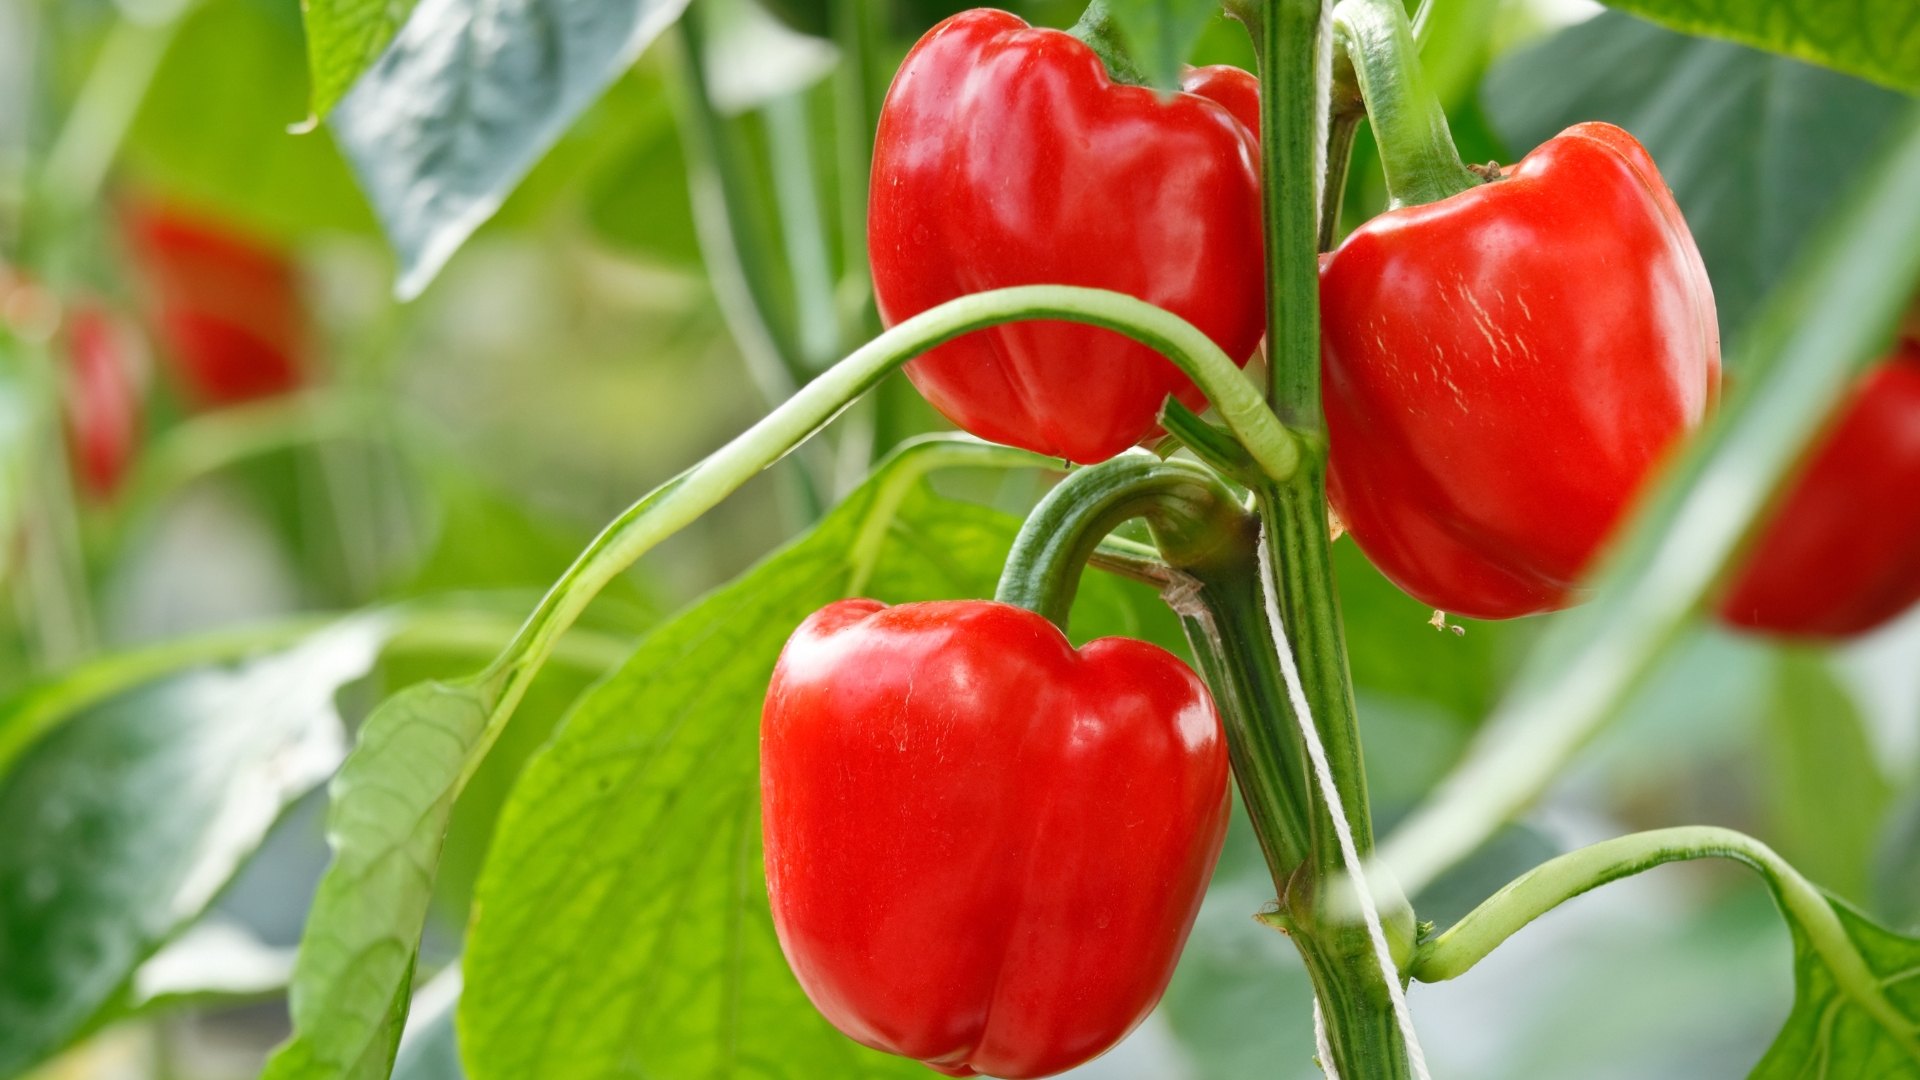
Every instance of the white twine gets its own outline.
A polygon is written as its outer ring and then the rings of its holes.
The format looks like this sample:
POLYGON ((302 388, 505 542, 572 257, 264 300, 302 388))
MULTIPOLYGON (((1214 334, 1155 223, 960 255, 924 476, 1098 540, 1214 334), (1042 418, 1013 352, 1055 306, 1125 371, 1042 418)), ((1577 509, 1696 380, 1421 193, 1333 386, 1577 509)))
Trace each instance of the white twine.
POLYGON ((1323 1012, 1316 996, 1313 1005, 1313 1018, 1317 1060, 1327 1080, 1341 1080, 1334 1062, 1330 1045, 1328 1041, 1323 1012))
MULTIPOLYGON (((1416 1080, 1430 1080, 1428 1070, 1372 892, 1366 880, 1343 802, 1335 785, 1323 743, 1312 718, 1297 665, 1281 616, 1263 522, 1261 529, 1259 562, 1267 617, 1295 716, 1302 733, 1322 795, 1329 807, 1345 868, 1354 888, 1383 979, 1386 985, 1416 1080)), ((1329 1079, 1338 1080, 1325 1039, 1324 1022, 1316 999, 1316 1035, 1329 1079)))

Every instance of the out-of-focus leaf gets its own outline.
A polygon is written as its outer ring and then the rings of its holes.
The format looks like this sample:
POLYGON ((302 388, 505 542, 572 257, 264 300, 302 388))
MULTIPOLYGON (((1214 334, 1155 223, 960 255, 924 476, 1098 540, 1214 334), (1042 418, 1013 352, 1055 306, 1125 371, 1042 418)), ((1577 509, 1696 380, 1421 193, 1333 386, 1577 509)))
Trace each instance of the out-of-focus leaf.
MULTIPOLYGON (((0 1074, 13 1075, 69 1042, 126 991, 137 967, 202 912, 267 832, 284 807, 329 776, 345 752, 346 737, 332 701, 337 688, 367 672, 390 626, 385 617, 362 617, 321 631, 293 648, 231 666, 199 666, 167 675, 92 704, 51 731, 16 762, 0 789, 0 919, 0 1074)), ((83 669, 77 678, 100 680, 100 671, 83 669)))
MULTIPOLYGON (((1495 129, 1518 154, 1577 122, 1602 119, 1627 129, 1648 148, 1681 207, 1709 270, 1725 344, 1735 344, 1816 225, 1834 207, 1902 110, 1906 98, 1856 79, 1738 45, 1679 34, 1612 11, 1502 59, 1483 84, 1482 100, 1495 129)), ((1732 7, 1760 0, 1731 0, 1732 7)))
POLYGON ((1428 8, 1420 52, 1421 66, 1434 93, 1450 111, 1471 94, 1488 56, 1489 34, 1503 5, 1501 0, 1434 0, 1428 8))
POLYGON ((373 233, 375 223, 327 132, 291 135, 286 128, 306 115, 306 85, 298 10, 290 0, 209 0, 187 16, 154 79, 127 138, 121 162, 139 182, 242 223, 253 230, 285 240, 315 229, 373 233))
POLYGON ((704 54, 702 66, 711 103, 722 116, 733 117, 814 85, 831 71, 839 59, 837 47, 820 37, 794 31, 754 0, 703 0, 704 54))
POLYGON ((1598 569, 1595 600, 1555 618, 1462 765, 1380 848, 1408 891, 1416 891, 1532 802, 1566 763, 1620 707, 1703 605, 1757 519, 1862 367, 1880 355, 1920 281, 1920 105, 1913 105, 1892 131, 1881 155, 1806 251, 1742 346, 1744 372, 1719 414, 1656 483, 1598 569))
POLYGON ((699 269, 702 261, 688 188, 687 166, 669 104, 663 94, 656 94, 639 106, 642 116, 636 120, 634 138, 617 160, 595 178, 587 198, 587 216, 598 235, 618 248, 672 266, 699 269))
POLYGON ((326 116, 362 73, 374 63, 409 14, 416 0, 303 0, 303 9, 312 86, 311 109, 314 116, 326 116))
POLYGON ((1355 688, 1385 696, 1429 702, 1451 713, 1464 728, 1476 725, 1492 706, 1499 688, 1498 660, 1502 642, 1513 632, 1513 625, 1447 617, 1447 627, 1461 627, 1460 633, 1432 625, 1433 610, 1403 593, 1370 564, 1352 540, 1345 537, 1334 545, 1334 565, 1355 688))
POLYGON ((187 1003, 219 1003, 256 999, 283 990, 291 973, 295 950, 267 945, 245 928, 216 914, 193 925, 138 967, 128 994, 128 1006, 137 1010, 165 1008, 187 1003))
POLYGON ((1920 934, 1920 792, 1906 798, 1888 814, 1876 854, 1873 881, 1876 910, 1893 926, 1907 933, 1920 934))
POLYGON ((1280 1080, 1321 1080, 1322 1072, 1314 1062, 1313 987, 1294 945, 1284 936, 1252 917, 1274 900, 1274 888, 1254 833, 1237 800, 1222 854, 1190 936, 1160 1008, 1199 1080, 1243 1080, 1252 1076, 1280 1080))
POLYGON ((1909 0, 1858 0, 1840 5, 1827 0, 1604 0, 1609 6, 1626 10, 1687 33, 1719 37, 1816 63, 1902 90, 1920 91, 1920 10, 1909 0))
POLYGON ((1783 649, 1776 658, 1773 693, 1766 726, 1770 808, 1776 848, 1812 881, 1855 903, 1868 900, 1871 860, 1891 793, 1877 765, 1857 706, 1830 670, 1824 653, 1803 649, 1783 649))
MULTIPOLYGON (((787 968, 772 930, 760 854, 757 723, 768 677, 789 634, 809 613, 851 591, 893 602, 990 595, 1018 522, 995 511, 942 499, 916 481, 888 525, 883 497, 893 474, 882 470, 809 533, 656 631, 622 670, 583 700, 553 744, 531 762, 509 800, 479 886, 468 948, 461 1026, 468 1066, 476 1078, 605 1077, 630 1072, 683 1077, 741 1071, 771 1077, 916 1075, 921 1066, 867 1051, 839 1035, 813 1010, 787 968), (865 585, 854 583, 857 538, 880 526, 886 536, 865 585)), ((1172 621, 1130 604, 1153 595, 1090 574, 1072 623, 1082 633, 1115 629, 1163 633, 1172 621)))
POLYGON ((400 260, 396 292, 403 300, 417 295, 467 237, 498 209, 509 192, 581 112, 591 104, 683 10, 686 0, 422 0, 384 53, 337 105, 327 119, 400 260))
POLYGON ((1187 62, 1211 21, 1221 12, 1220 0, 1106 0, 1107 5, 1125 40, 1132 58, 1154 86, 1167 90, 1179 88, 1182 64, 1187 62))

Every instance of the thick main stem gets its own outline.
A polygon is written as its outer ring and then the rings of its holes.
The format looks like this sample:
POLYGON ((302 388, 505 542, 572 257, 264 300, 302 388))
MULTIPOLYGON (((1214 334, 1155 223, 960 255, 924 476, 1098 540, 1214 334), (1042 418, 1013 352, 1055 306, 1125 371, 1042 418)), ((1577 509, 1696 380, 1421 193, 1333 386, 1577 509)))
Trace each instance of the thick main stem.
MULTIPOLYGON (((1328 546, 1320 384, 1317 254, 1322 242, 1323 206, 1334 194, 1324 190, 1332 73, 1328 22, 1322 0, 1266 0, 1261 20, 1262 140, 1268 299, 1269 398, 1276 411, 1303 441, 1302 466, 1284 483, 1259 484, 1257 504, 1265 543, 1255 557, 1269 561, 1280 616, 1297 659, 1300 682, 1360 859, 1368 858, 1374 845, 1358 733, 1328 546)), ((1349 914, 1321 910, 1330 885, 1341 880, 1345 869, 1329 808, 1313 778, 1290 701, 1263 688, 1245 704, 1248 716, 1240 757, 1261 757, 1240 774, 1290 931, 1314 982, 1334 1066, 1343 1080, 1401 1080, 1411 1074, 1408 1054, 1385 980, 1399 975, 1381 972, 1366 926, 1349 914), (1261 818, 1257 804, 1284 799, 1306 809, 1287 830, 1261 818)), ((1269 672, 1275 643, 1265 629, 1254 640, 1266 640, 1269 672)), ((1248 596, 1261 597, 1257 577, 1248 596)))

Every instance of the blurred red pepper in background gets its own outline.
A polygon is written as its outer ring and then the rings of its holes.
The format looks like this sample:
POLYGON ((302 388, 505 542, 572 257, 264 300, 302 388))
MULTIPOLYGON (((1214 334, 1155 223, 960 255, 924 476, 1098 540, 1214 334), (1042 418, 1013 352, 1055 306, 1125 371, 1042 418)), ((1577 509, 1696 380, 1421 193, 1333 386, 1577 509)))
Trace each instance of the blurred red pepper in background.
POLYGON ((306 321, 298 291, 295 267, 285 253, 239 232, 230 224, 178 207, 133 201, 123 211, 127 239, 147 288, 155 319, 174 376, 192 403, 204 407, 219 407, 273 396, 296 389, 304 382, 306 321))
POLYGON ((1920 338, 1906 337, 1888 359, 1863 375, 1824 440, 1814 450, 1803 473, 1788 489, 1719 607, 1722 618, 1734 626, 1797 637, 1844 638, 1870 631, 1920 601, 1920 338))
POLYGON ((145 345, 134 324, 94 301, 76 303, 66 325, 65 347, 66 356, 64 398, 68 440, 81 490, 100 500, 111 496, 119 487, 136 455, 140 433, 141 386, 145 365, 145 345))

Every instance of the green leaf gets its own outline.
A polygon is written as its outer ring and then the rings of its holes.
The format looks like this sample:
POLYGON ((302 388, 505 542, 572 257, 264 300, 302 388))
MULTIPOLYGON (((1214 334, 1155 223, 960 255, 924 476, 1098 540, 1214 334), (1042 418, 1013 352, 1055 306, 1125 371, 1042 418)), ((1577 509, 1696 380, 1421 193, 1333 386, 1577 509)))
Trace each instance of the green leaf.
POLYGON ((1512 624, 1448 617, 1446 630, 1432 624, 1433 610, 1408 596, 1372 566, 1350 537, 1341 539, 1332 550, 1352 676, 1356 689, 1386 696, 1430 703, 1449 712, 1464 729, 1476 725, 1493 705, 1499 686, 1498 655, 1501 644, 1512 632, 1512 624))
POLYGON ((311 80, 311 114, 325 117, 363 72, 375 62, 409 14, 417 0, 306 0, 303 6, 311 80))
POLYGON ((1913 1080, 1920 1077, 1920 1056, 1915 1049, 1915 1032, 1920 1030, 1920 941, 1882 929, 1841 901, 1830 902, 1845 933, 1889 1001, 1905 1021, 1904 1041, 1844 992, 1833 971, 1809 939, 1805 926, 1790 917, 1795 953, 1795 1002, 1783 1029, 1751 1075, 1751 1080, 1913 1080))
POLYGON ((126 991, 136 968, 206 908, 287 805, 328 777, 345 753, 346 736, 332 701, 336 689, 368 671, 389 628, 389 619, 370 615, 325 628, 294 647, 228 667, 202 663, 129 688, 115 685, 123 663, 144 674, 151 656, 105 660, 75 674, 67 685, 44 685, 6 713, 10 724, 32 716, 32 729, 48 733, 17 759, 0 788, 0 925, 0 1075, 15 1075, 80 1035, 126 991))
POLYGON ((1725 344, 1735 344, 1817 224, 1836 206, 1908 102, 1902 96, 1847 76, 1738 45, 1682 35, 1611 11, 1501 60, 1485 81, 1480 95, 1494 128, 1516 153, 1529 150, 1574 123, 1600 119, 1627 129, 1645 144, 1677 198, 1710 273, 1725 344))
POLYGON ((363 725, 354 751, 331 785, 328 839, 335 856, 316 893, 288 997, 295 1033, 267 1064, 266 1079, 319 1076, 382 1080, 388 1075, 405 1018, 419 935, 432 894, 433 876, 463 770, 487 723, 489 703, 477 684, 417 683, 381 704, 363 725))
POLYGON ((1909 0, 1858 0, 1839 4, 1828 0, 1604 0, 1612 7, 1628 11, 1682 32, 1722 38, 1830 67, 1900 90, 1920 91, 1920 9, 1909 0))
POLYGON ((1707 601, 1756 521, 1861 369, 1882 354, 1920 278, 1920 103, 1894 127, 1884 151, 1837 213, 1819 232, 1741 346, 1743 374, 1720 413, 1663 474, 1616 539, 1594 578, 1597 599, 1555 618, 1463 763, 1438 787, 1435 796, 1381 844, 1381 853, 1408 891, 1416 892, 1533 801, 1573 755, 1614 715, 1707 601))
POLYGON ((1153 86, 1167 90, 1178 89, 1182 67, 1193 53, 1208 25, 1221 11, 1219 0, 1106 0, 1113 19, 1118 25, 1132 58, 1153 86))
POLYGON ((1783 649, 1776 658, 1773 693, 1766 724, 1767 792, 1776 848, 1814 882, 1858 904, 1867 900, 1874 847, 1892 792, 1880 771, 1857 706, 1833 675, 1824 652, 1801 648, 1783 649))
MULTIPOLYGON (((584 698, 555 741, 528 766, 504 810, 476 898, 460 1018, 468 1068, 478 1080, 526 1080, 546 1076, 721 1075, 744 1071, 767 1077, 925 1075, 919 1065, 867 1051, 839 1035, 811 1008, 788 969, 771 928, 760 851, 757 725, 767 682, 786 637, 813 610, 851 593, 897 602, 990 595, 1019 522, 995 511, 942 499, 917 482, 908 457, 885 467, 813 530, 659 629, 619 673, 584 698), (867 575, 860 570, 862 537, 882 537, 867 575)), ((1159 627, 1158 598, 1091 573, 1072 622, 1078 628, 1159 627)))
POLYGON ((385 52, 333 109, 327 120, 400 260, 396 292, 404 300, 418 295, 468 236, 498 209, 502 201, 565 130, 682 12, 687 0, 528 0, 504 6, 479 0, 422 0, 385 52))

